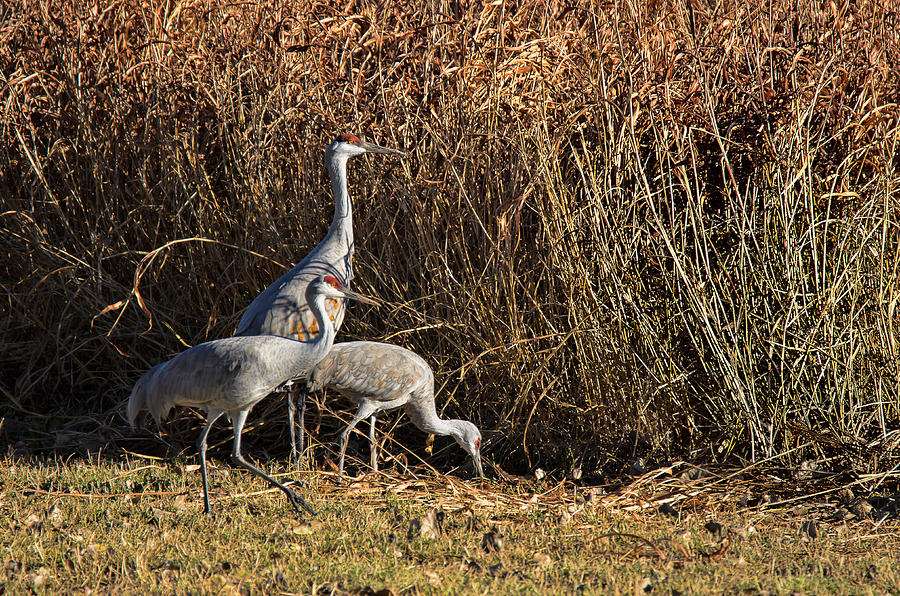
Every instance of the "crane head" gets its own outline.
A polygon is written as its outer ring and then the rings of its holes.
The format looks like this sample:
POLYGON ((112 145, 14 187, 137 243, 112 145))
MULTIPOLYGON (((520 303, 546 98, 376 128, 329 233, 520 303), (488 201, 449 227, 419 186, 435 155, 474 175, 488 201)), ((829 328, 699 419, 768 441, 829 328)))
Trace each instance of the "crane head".
POLYGON ((458 431, 453 435, 458 444, 472 457, 476 473, 480 477, 484 478, 481 456, 481 449, 482 439, 481 434, 477 426, 470 422, 462 420, 455 421, 458 431))
POLYGON ((311 303, 313 295, 324 295, 325 297, 340 298, 345 298, 369 304, 377 305, 381 304, 376 300, 348 290, 336 277, 329 275, 323 275, 308 286, 307 291, 307 301, 311 303))
POLYGON ((389 154, 402 156, 406 154, 401 151, 362 141, 356 135, 344 133, 338 136, 335 139, 326 149, 326 160, 330 157, 339 157, 348 158, 367 153, 389 154))

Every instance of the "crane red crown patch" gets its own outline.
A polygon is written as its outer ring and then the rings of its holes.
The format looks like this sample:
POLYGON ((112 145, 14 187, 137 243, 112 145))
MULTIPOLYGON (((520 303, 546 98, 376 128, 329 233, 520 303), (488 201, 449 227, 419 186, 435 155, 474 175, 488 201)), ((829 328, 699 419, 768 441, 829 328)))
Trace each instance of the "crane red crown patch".
POLYGON ((352 134, 345 133, 338 136, 337 141, 341 142, 345 142, 353 144, 357 144, 361 141, 358 137, 352 134))
POLYGON ((328 284, 337 289, 342 290, 344 286, 334 277, 329 275, 324 277, 324 281, 328 284))

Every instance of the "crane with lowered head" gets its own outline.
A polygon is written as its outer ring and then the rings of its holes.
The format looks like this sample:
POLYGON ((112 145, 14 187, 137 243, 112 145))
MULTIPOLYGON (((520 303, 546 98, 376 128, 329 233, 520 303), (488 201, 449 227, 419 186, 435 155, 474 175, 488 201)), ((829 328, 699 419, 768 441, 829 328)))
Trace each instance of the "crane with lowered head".
POLYGON ((483 477, 481 454, 482 435, 474 423, 464 420, 446 420, 439 417, 435 409, 434 375, 430 366, 416 353, 397 345, 367 341, 335 343, 329 353, 309 369, 307 384, 309 391, 315 391, 323 387, 334 389, 358 404, 357 412, 341 436, 339 463, 339 483, 343 473, 345 454, 350 433, 361 419, 370 417, 370 454, 372 467, 377 471, 377 458, 374 434, 376 417, 379 412, 402 407, 415 425, 427 433, 452 436, 456 441, 472 458, 477 476, 483 477))

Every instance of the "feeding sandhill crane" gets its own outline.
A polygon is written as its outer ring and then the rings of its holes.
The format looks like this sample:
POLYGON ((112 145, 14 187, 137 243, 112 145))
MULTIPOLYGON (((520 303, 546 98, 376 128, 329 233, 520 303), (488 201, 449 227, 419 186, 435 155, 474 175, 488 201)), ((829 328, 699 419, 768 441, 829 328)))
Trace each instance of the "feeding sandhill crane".
POLYGON ((283 491, 299 514, 301 506, 311 513, 315 513, 303 498, 244 459, 240 446, 241 435, 248 413, 253 406, 287 381, 308 373, 309 369, 327 354, 333 343, 335 330, 325 311, 325 300, 347 298, 375 304, 373 300, 349 291, 333 276, 322 276, 306 287, 306 298, 320 330, 315 339, 303 342, 273 335, 233 337, 210 341, 193 347, 164 363, 154 366, 137 381, 128 401, 127 416, 133 427, 140 411, 149 410, 158 423, 175 406, 194 406, 207 410, 207 421, 196 444, 200 453, 205 511, 210 512, 206 462, 207 436, 212 425, 223 414, 227 414, 233 425, 233 449, 231 457, 235 464, 247 469, 283 491))
POLYGON ((426 433, 452 436, 473 459, 475 470, 479 477, 484 477, 481 459, 481 433, 473 423, 463 420, 445 420, 438 417, 435 407, 433 370, 421 357, 408 349, 391 344, 366 341, 335 343, 328 354, 310 369, 307 384, 309 391, 315 391, 323 387, 332 388, 358 404, 358 410, 346 429, 341 434, 339 465, 339 482, 342 477, 346 449, 350 433, 361 419, 370 417, 370 432, 371 462, 373 469, 378 470, 374 432, 376 417, 379 412, 402 406, 414 424, 426 433))
MULTIPOLYGON (((298 340, 309 340, 315 336, 320 327, 310 310, 305 295, 307 284, 324 274, 336 277, 348 289, 353 276, 352 261, 354 250, 351 203, 348 191, 347 162, 352 157, 366 153, 386 154, 404 156, 404 152, 364 142, 352 134, 341 134, 325 150, 324 161, 330 177, 335 203, 334 217, 326 236, 303 260, 269 286, 252 301, 238 324, 236 336, 277 335, 298 340)), ((300 422, 300 451, 303 451, 304 438, 305 392, 300 395, 299 389, 302 384, 295 384, 288 398, 288 412, 291 442, 291 461, 297 461, 298 455, 295 437, 295 399, 299 396, 301 405, 300 422)), ((346 310, 344 300, 330 300, 325 303, 326 314, 334 324, 335 330, 339 330, 346 310)))

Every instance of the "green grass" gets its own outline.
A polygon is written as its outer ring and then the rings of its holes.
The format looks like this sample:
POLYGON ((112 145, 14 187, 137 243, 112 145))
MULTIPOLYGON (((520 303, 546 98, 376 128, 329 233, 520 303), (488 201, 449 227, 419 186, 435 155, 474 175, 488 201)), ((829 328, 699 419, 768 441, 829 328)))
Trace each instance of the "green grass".
POLYGON ((0 537, 0 592, 141 593, 371 593, 386 589, 393 593, 573 593, 635 594, 647 587, 652 593, 900 593, 900 555, 896 518, 878 526, 872 519, 835 522, 824 521, 834 505, 818 502, 801 511, 759 511, 716 496, 683 502, 680 517, 665 516, 653 506, 642 512, 606 507, 602 499, 581 500, 588 490, 568 483, 527 484, 464 482, 453 477, 368 475, 342 488, 334 486, 331 474, 309 473, 308 499, 318 510, 318 517, 296 518, 281 494, 243 472, 220 466, 212 469, 213 515, 203 515, 199 474, 192 463, 136 459, 94 462, 25 460, 8 454, 0 465, 0 507, 7 529, 0 537), (433 538, 410 531, 410 524, 433 510, 444 513, 440 536, 433 538), (819 517, 815 539, 803 538, 801 523, 819 517), (712 520, 725 526, 727 539, 711 533, 705 526, 712 520))

